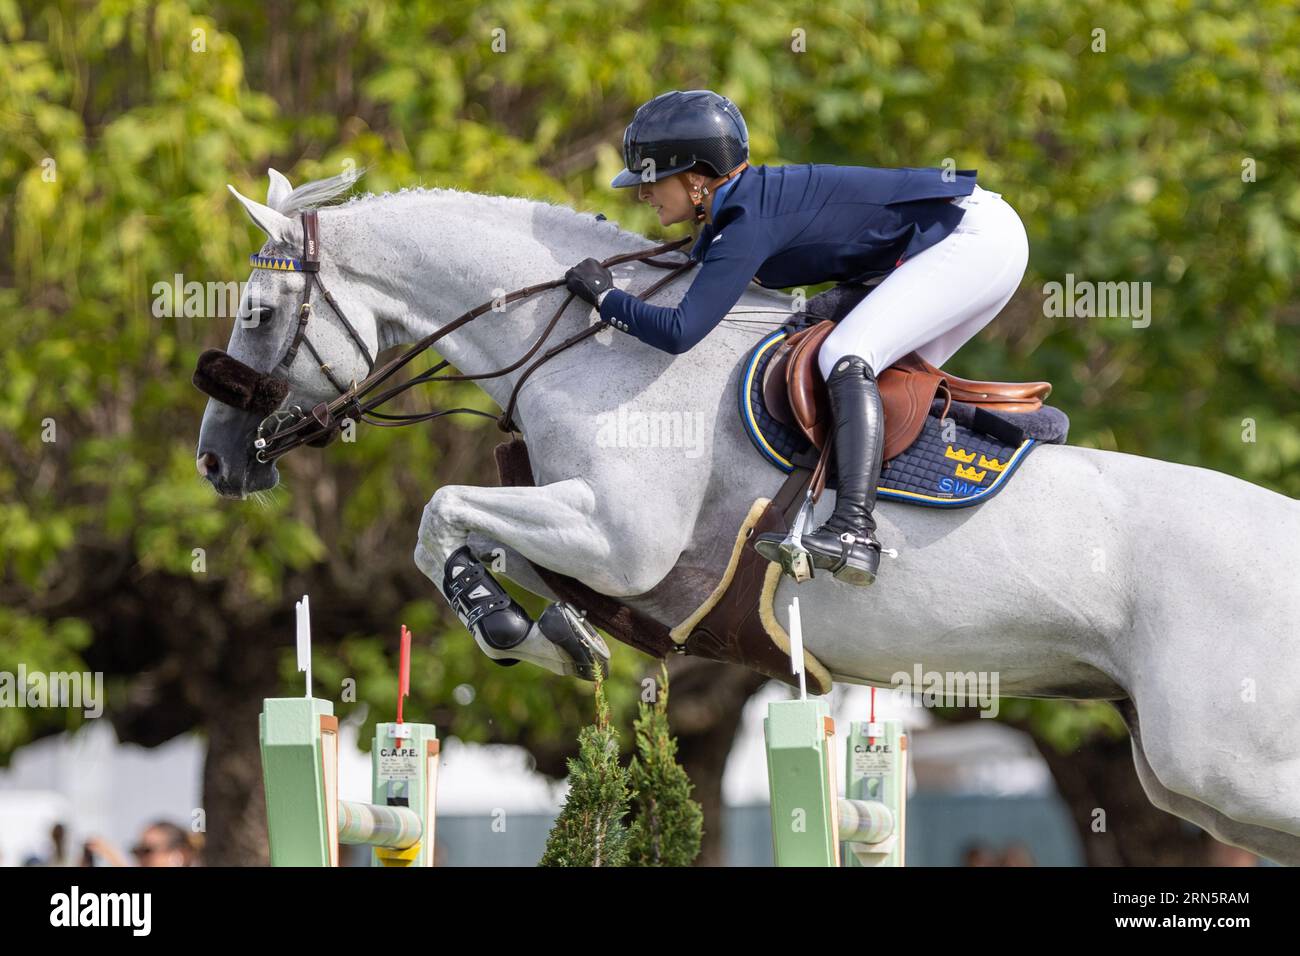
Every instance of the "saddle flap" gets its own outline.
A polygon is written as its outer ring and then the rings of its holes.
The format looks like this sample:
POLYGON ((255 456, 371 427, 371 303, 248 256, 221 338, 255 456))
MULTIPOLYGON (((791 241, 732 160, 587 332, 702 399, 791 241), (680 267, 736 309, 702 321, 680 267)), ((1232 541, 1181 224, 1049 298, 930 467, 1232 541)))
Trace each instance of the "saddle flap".
POLYGON ((817 355, 825 339, 836 326, 834 322, 824 319, 811 328, 791 335, 784 376, 789 406, 799 427, 816 447, 821 448, 825 443, 831 418, 825 386, 817 362, 817 355))
POLYGON ((878 376, 877 382, 884 413, 884 439, 883 460, 888 461, 900 454, 914 443, 922 430, 934 399, 943 381, 943 375, 905 366, 896 363, 878 376))
POLYGON ((764 406, 770 415, 781 424, 792 426, 796 425, 790 406, 786 381, 786 374, 792 338, 802 335, 802 331, 782 339, 764 370, 761 388, 764 406))
MULTIPOLYGON (((825 339, 836 326, 827 319, 809 329, 795 333, 788 338, 789 347, 784 356, 779 353, 771 361, 784 360, 785 399, 796 423, 816 448, 824 448, 832 419, 826 389, 817 361, 818 353, 825 339)), ((877 379, 884 412, 885 432, 884 460, 888 460, 905 450, 919 435, 943 377, 939 371, 901 362, 884 371, 877 379)), ((766 387, 764 397, 770 410, 782 404, 766 387)))

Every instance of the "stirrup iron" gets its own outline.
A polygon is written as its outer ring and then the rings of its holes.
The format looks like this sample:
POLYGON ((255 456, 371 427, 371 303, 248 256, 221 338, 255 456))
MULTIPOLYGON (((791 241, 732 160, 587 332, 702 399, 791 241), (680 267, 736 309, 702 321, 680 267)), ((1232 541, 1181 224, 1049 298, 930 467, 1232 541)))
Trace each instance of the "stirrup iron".
POLYGON ((799 584, 814 577, 812 557, 809 551, 803 546, 802 539, 803 532, 811 526, 813 518, 813 495, 811 485, 789 533, 779 546, 778 553, 783 573, 788 574, 799 584))

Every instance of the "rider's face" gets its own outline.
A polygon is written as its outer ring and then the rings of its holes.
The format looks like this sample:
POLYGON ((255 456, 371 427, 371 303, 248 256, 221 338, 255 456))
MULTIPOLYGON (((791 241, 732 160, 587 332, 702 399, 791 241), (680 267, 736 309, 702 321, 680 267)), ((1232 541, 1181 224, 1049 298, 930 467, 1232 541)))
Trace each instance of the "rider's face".
POLYGON ((662 226, 668 226, 676 223, 693 221, 695 214, 694 207, 689 194, 691 182, 686 178, 694 174, 688 173, 680 173, 655 182, 643 182, 638 189, 638 197, 656 210, 662 226))

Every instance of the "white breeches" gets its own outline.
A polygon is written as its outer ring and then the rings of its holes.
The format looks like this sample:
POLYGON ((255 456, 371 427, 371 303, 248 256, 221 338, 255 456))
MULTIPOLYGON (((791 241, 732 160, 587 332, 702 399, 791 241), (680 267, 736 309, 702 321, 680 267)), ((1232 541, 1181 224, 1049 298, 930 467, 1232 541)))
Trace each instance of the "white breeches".
POLYGON ((1028 262, 1028 237, 1019 216, 1001 196, 976 186, 972 194, 957 201, 967 211, 953 232, 938 243, 905 261, 866 296, 828 335, 818 355, 822 377, 828 377, 836 361, 847 355, 861 356, 877 374, 913 350, 938 368, 1000 312, 1020 283, 1028 262))

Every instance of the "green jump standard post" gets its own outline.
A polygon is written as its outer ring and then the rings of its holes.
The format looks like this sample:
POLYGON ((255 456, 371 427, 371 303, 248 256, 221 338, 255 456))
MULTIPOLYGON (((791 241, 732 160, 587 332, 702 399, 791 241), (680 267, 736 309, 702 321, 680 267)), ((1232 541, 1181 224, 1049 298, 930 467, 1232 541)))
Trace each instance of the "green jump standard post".
POLYGON ((402 721, 402 700, 409 695, 410 633, 402 626, 396 721, 376 724, 372 750, 372 804, 338 799, 338 722, 331 702, 311 696, 309 611, 307 597, 297 604, 299 669, 306 672, 306 697, 265 699, 258 723, 272 866, 339 866, 339 845, 371 845, 373 866, 434 866, 437 775, 440 751, 435 725, 402 721))
POLYGON ((774 855, 777 866, 841 866, 841 842, 849 848, 843 857, 847 866, 903 866, 905 859, 906 772, 907 740, 901 721, 855 722, 850 725, 846 763, 846 798, 839 798, 833 763, 834 724, 825 699, 811 699, 771 702, 764 724, 770 789, 774 855))
POLYGON ((340 844, 373 845, 372 866, 433 866, 437 770, 440 747, 434 724, 380 723, 376 728, 372 751, 372 804, 341 801, 338 797, 338 722, 331 701, 314 698, 266 698, 260 720, 260 738, 272 866, 338 866, 340 844))

